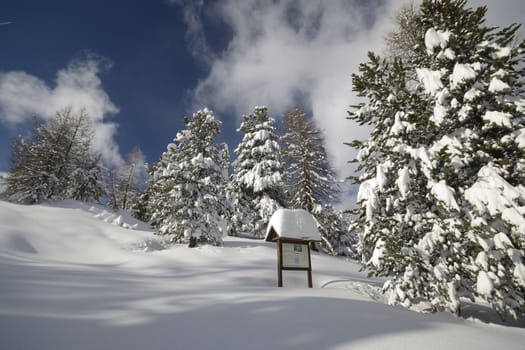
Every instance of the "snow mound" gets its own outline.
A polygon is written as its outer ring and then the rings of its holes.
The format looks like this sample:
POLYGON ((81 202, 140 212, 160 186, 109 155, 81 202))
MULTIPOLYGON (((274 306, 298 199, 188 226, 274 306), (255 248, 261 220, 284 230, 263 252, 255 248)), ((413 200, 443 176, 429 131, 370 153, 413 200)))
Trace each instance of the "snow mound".
POLYGON ((60 201, 55 203, 51 203, 50 206, 80 210, 91 214, 95 218, 110 224, 124 228, 134 230, 140 229, 141 230, 151 230, 150 226, 133 217, 131 212, 124 210, 113 210, 103 205, 91 203, 87 203, 71 200, 67 200, 65 201, 60 201))
MULTIPOLYGON (((100 219, 96 217, 103 212, 102 206, 93 205, 74 201, 64 201, 50 204, 26 206, 0 202, 0 253, 9 254, 16 254, 40 259, 81 263, 109 263, 129 259, 132 250, 147 238, 152 236, 152 231, 138 231, 132 235, 130 230, 112 226, 116 222, 116 217, 99 225, 100 219)), ((140 226, 130 218, 127 218, 128 222, 140 226)), ((121 227, 125 223, 121 216, 121 227)))

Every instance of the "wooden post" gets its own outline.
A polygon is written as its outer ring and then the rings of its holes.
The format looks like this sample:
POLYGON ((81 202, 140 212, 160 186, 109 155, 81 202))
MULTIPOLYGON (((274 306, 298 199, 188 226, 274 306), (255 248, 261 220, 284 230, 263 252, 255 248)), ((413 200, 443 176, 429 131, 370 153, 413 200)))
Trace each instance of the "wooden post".
POLYGON ((311 258, 310 244, 307 244, 308 250, 308 257, 309 261, 308 263, 309 267, 307 272, 308 276, 308 286, 309 288, 313 288, 312 275, 311 258))
POLYGON ((282 243, 280 239, 278 239, 277 242, 278 268, 278 287, 282 287, 283 285, 283 281, 282 262, 283 258, 282 247, 282 243))

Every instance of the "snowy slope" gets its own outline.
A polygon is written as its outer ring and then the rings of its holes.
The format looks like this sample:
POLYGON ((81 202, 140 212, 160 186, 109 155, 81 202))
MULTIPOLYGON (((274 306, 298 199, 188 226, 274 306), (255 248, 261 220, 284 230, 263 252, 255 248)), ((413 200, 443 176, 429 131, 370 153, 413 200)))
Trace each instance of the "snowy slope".
MULTIPOLYGON (((64 202, 51 205, 23 206, 0 202, 0 349, 303 349, 523 349, 525 330, 523 323, 511 327, 485 323, 472 319, 461 319, 449 314, 428 315, 384 305, 379 290, 382 281, 367 278, 354 263, 324 255, 313 254, 314 289, 306 289, 306 276, 301 272, 285 273, 285 288, 276 288, 276 253, 274 244, 239 238, 226 238, 224 247, 203 247, 192 249, 179 246, 161 250, 162 244, 146 226, 125 215, 108 212, 102 207, 73 202, 64 202)), ((479 315, 487 311, 478 307, 466 311, 479 315)))

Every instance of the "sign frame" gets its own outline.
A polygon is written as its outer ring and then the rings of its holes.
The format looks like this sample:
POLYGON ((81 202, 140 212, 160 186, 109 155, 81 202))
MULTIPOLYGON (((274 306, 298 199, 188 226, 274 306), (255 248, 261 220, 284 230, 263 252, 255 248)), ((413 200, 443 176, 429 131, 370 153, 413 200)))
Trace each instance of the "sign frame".
POLYGON ((278 261, 278 287, 283 287, 283 270, 302 271, 307 271, 308 288, 313 288, 312 276, 310 242, 311 241, 285 238, 276 238, 278 261))

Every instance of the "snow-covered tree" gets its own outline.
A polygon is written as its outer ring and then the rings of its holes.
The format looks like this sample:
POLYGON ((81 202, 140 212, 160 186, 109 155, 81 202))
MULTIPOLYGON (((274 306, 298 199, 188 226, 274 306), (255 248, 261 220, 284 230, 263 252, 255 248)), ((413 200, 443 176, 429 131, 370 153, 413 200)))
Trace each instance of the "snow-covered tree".
POLYGON ((231 234, 246 233, 258 238, 263 237, 270 218, 274 211, 284 204, 284 178, 283 173, 284 169, 281 157, 281 152, 274 126, 275 120, 269 117, 266 107, 256 107, 253 113, 244 116, 238 131, 244 134, 242 141, 235 150, 237 157, 233 163, 234 171, 231 180, 231 188, 235 193, 235 206, 232 218, 231 229, 231 234))
POLYGON ((124 162, 117 168, 113 170, 111 177, 111 184, 109 205, 113 206, 114 208, 127 209, 132 209, 137 203, 143 189, 144 189, 147 176, 145 159, 143 154, 139 147, 135 146, 130 153, 128 153, 124 162))
POLYGON ((371 54, 369 62, 360 66, 360 73, 354 76, 354 89, 369 100, 350 113, 350 118, 374 126, 370 140, 363 142, 355 141, 351 144, 361 150, 356 160, 363 174, 355 179, 360 185, 357 211, 362 228, 360 239, 363 259, 374 273, 389 277, 384 289, 390 295, 390 302, 409 306, 414 303, 426 303, 430 309, 460 311, 460 298, 481 298, 489 302, 499 314, 515 316, 524 312, 525 272, 524 236, 525 194, 525 127, 523 89, 525 45, 523 41, 514 46, 517 25, 502 29, 483 27, 486 8, 470 9, 463 0, 426 1, 422 3, 418 20, 424 28, 424 34, 405 63, 398 60, 388 62, 371 54))
POLYGON ((54 117, 47 123, 35 121, 29 131, 30 135, 28 139, 20 136, 14 140, 12 146, 10 175, 7 179, 7 187, 8 198, 13 201, 25 203, 36 203, 51 199, 69 199, 90 200, 99 199, 104 192, 102 172, 98 155, 94 154, 91 147, 93 134, 89 117, 83 109, 75 113, 70 106, 57 112, 54 117))
POLYGON ((154 226, 158 227, 162 219, 168 216, 170 208, 169 206, 170 202, 169 193, 172 186, 172 172, 173 164, 171 164, 171 143, 160 157, 159 161, 148 168, 149 177, 146 183, 146 189, 139 197, 137 204, 135 206, 135 210, 137 218, 154 226))
POLYGON ((212 111, 205 109, 193 113, 193 118, 183 118, 187 128, 179 132, 157 164, 152 167, 152 178, 148 185, 147 193, 149 210, 152 222, 159 228, 159 234, 169 236, 172 242, 188 242, 191 247, 199 243, 206 243, 216 245, 222 244, 222 237, 226 229, 224 216, 227 211, 226 190, 228 162, 228 153, 225 145, 215 143, 215 139, 219 132, 221 123, 217 120, 212 111))
POLYGON ((330 204, 316 206, 312 213, 318 222, 322 240, 320 244, 321 249, 326 253, 332 255, 337 255, 348 256, 353 258, 357 258, 357 254, 354 247, 356 243, 356 238, 348 228, 348 219, 345 213, 337 210, 330 204))

